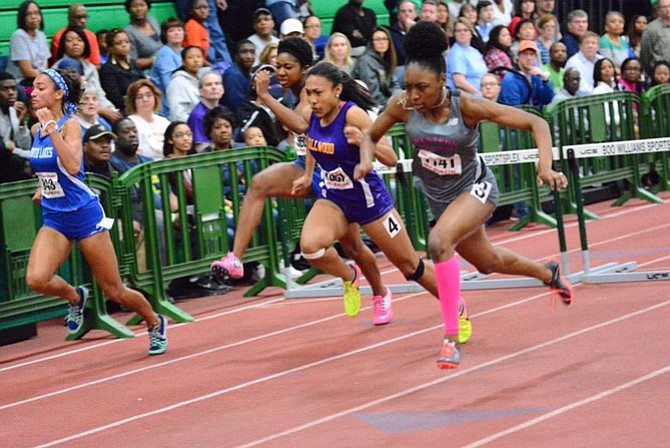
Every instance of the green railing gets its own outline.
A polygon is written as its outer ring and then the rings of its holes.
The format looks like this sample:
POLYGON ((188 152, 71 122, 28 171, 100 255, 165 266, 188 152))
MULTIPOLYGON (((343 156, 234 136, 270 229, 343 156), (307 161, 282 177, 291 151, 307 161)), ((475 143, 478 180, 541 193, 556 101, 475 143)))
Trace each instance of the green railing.
MULTIPOLYGON (((87 182, 101 193, 101 200, 108 216, 118 222, 110 234, 116 249, 122 278, 133 287, 143 291, 156 310, 180 322, 192 321, 192 317, 167 300, 164 290, 173 279, 207 272, 211 262, 228 252, 232 243, 227 229, 236 227, 240 211, 243 185, 249 185, 255 172, 286 158, 279 149, 263 147, 210 153, 154 162, 137 166, 111 182, 97 176, 87 176, 87 182), (144 229, 144 251, 137 250, 133 226, 133 206, 141 210, 144 229), (222 170, 229 171, 228 183, 223 183, 222 170), (190 176, 192 191, 187 188, 184 175, 190 176), (230 200, 230 208, 224 203, 224 193, 230 200)), ((0 330, 64 315, 66 306, 62 300, 33 293, 25 286, 25 269, 32 242, 41 223, 41 212, 30 200, 37 182, 30 180, 0 186, 0 330)), ((635 110, 639 110, 640 134, 646 138, 670 136, 670 87, 653 89, 640 101, 633 94, 621 93, 565 101, 550 109, 546 116, 556 131, 557 146, 594 142, 613 142, 637 137, 635 110)), ((246 292, 246 296, 254 295, 268 286, 287 287, 278 265, 298 244, 307 209, 304 201, 268 199, 259 228, 255 232, 243 261, 262 263, 267 275, 246 292)), ((633 155, 578 160, 576 185, 594 186, 606 182, 626 182, 629 191, 613 204, 619 205, 632 196, 658 203, 658 197, 640 187, 640 173, 651 162, 645 153, 644 158, 633 155)), ((431 218, 424 197, 414 186, 412 174, 406 162, 404 172, 382 174, 407 227, 416 250, 425 250, 431 218)), ((534 162, 507 166, 492 166, 500 187, 502 205, 526 200, 532 211, 530 219, 552 226, 557 225, 553 217, 542 213, 541 202, 547 195, 547 188, 537 189, 534 162)), ((86 312, 86 326, 75 338, 94 328, 104 329, 119 337, 131 336, 130 331, 105 314, 104 300, 77 250, 59 272, 72 283, 90 285, 95 295, 86 312)), ((517 150, 535 147, 531 134, 498 127, 490 123, 482 123, 480 130, 484 152, 517 150)), ((405 161, 412 156, 413 148, 402 126, 396 126, 389 133, 396 154, 405 161)), ((651 161, 663 177, 662 189, 668 189, 668 152, 655 154, 651 161)), ((560 197, 575 207, 576 195, 572 190, 560 197)))
MULTIPOLYGON (((615 92, 617 93, 595 95, 570 99, 560 102, 545 111, 545 116, 557 132, 557 145, 561 147, 569 145, 577 145, 587 143, 604 143, 638 139, 638 111, 641 105, 639 96, 629 92, 615 92)), ((652 203, 660 203, 661 199, 644 189, 641 184, 641 161, 635 154, 615 157, 597 157, 577 160, 578 166, 576 171, 570 170, 565 160, 561 160, 563 172, 570 173, 570 186, 567 194, 562 198, 574 198, 574 176, 578 175, 582 188, 597 187, 617 182, 627 190, 615 201, 614 206, 619 206, 633 198, 642 199, 652 203)), ((572 200, 568 200, 565 209, 567 213, 575 213, 577 209, 576 205, 572 200)), ((590 219, 598 218, 595 214, 585 210, 585 216, 590 219)))

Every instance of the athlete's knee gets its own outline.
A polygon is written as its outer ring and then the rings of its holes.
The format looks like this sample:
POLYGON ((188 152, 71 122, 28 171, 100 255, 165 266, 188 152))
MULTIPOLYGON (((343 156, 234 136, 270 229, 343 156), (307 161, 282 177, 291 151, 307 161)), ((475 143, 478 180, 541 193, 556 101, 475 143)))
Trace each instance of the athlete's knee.
POLYGON ((120 282, 103 282, 98 284, 102 292, 106 297, 115 302, 120 304, 125 305, 126 287, 120 282))
POLYGON ((360 238, 353 241, 345 240, 339 240, 340 246, 349 259, 356 260, 360 257, 362 252, 365 248, 365 246, 360 238))
POLYGON ((302 241, 300 246, 301 254, 305 259, 309 261, 316 260, 323 257, 326 253, 327 247, 325 247, 317 241, 302 241))
POLYGON ((26 275, 26 284, 29 289, 36 292, 42 292, 50 280, 52 276, 34 272, 29 271, 26 275))
POLYGON ((301 254, 303 258, 311 262, 312 260, 316 260, 322 258, 325 254, 327 249, 323 248, 319 248, 321 249, 309 250, 302 249, 301 254))
POLYGON ((253 176, 250 182, 249 188, 247 190, 247 195, 267 196, 267 192, 269 191, 271 184, 271 177, 265 171, 261 171, 253 176))
POLYGON ((444 254, 448 252, 449 248, 453 250, 453 244, 449 238, 442 235, 437 234, 437 232, 432 232, 429 236, 427 247, 427 251, 430 256, 430 259, 435 260, 443 260, 444 254))
POLYGON ((412 269, 408 270, 401 269, 404 275, 407 280, 412 281, 418 282, 424 273, 425 267, 423 259, 419 258, 418 264, 412 269))
POLYGON ((502 266, 502 259, 498 257, 492 257, 485 260, 479 260, 474 263, 473 264, 477 271, 481 273, 486 275, 494 273, 499 272, 502 266))

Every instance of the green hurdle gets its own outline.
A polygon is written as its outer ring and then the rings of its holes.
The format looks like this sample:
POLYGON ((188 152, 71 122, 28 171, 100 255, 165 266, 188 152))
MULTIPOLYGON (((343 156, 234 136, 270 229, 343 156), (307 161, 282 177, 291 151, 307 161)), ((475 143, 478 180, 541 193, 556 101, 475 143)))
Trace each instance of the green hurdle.
POLYGON ((576 205, 582 255, 583 274, 580 279, 584 283, 609 283, 655 281, 670 280, 670 270, 642 271, 636 272, 637 265, 635 262, 617 263, 609 263, 595 268, 591 267, 586 225, 586 217, 583 209, 581 183, 578 173, 581 165, 578 160, 607 157, 613 158, 620 157, 630 157, 640 155, 662 153, 667 154, 670 149, 670 137, 663 138, 625 141, 614 143, 599 143, 568 146, 562 148, 564 158, 569 164, 573 180, 574 201, 576 205))
MULTIPOLYGON (((557 145, 564 147, 583 144, 608 143, 636 139, 638 132, 637 111, 640 107, 640 98, 631 92, 615 92, 617 93, 574 98, 560 102, 545 111, 545 115, 556 131, 557 145)), ((633 198, 638 198, 653 203, 658 203, 660 199, 642 187, 640 181, 640 161, 628 153, 614 157, 601 156, 577 159, 577 171, 569 169, 562 150, 562 169, 570 173, 568 195, 564 196, 568 201, 564 206, 568 213, 577 213, 577 204, 569 198, 577 197, 573 188, 577 177, 582 187, 599 187, 603 185, 625 181, 629 186, 628 191, 619 198, 613 205, 618 206, 633 198)), ((584 209, 585 218, 596 219, 596 215, 584 209)))
MULTIPOLYGON (((658 85, 650 89, 642 95, 642 101, 639 115, 640 129, 642 138, 649 138, 666 137, 670 136, 670 85, 658 85)), ((655 153, 645 159, 648 167, 653 167, 659 175, 659 181, 657 185, 650 190, 654 193, 661 191, 670 191, 670 165, 667 151, 662 153, 655 153)))

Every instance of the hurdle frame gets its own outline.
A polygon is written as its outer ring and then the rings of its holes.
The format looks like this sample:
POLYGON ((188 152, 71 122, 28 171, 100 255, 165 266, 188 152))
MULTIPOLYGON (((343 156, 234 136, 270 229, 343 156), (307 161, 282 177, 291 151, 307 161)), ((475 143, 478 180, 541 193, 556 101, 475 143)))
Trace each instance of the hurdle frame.
MULTIPOLYGON (((478 290, 507 289, 547 287, 539 279, 520 277, 493 279, 488 275, 470 271, 461 271, 461 291, 478 290)), ((282 270, 286 280, 286 289, 283 296, 288 299, 335 297, 343 295, 342 279, 336 278, 305 285, 300 285, 290 278, 289 267, 282 270)), ((539 158, 539 152, 537 148, 521 150, 478 153, 487 166, 511 165, 522 163, 535 163, 539 158)), ((561 272, 571 283, 578 283, 581 279, 583 272, 570 273, 569 269, 561 203, 558 192, 553 192, 559 244, 561 272)), ((425 292, 425 288, 414 282, 407 281, 406 283, 385 285, 393 294, 407 294, 425 292)), ((376 162, 375 169, 380 175, 397 173, 397 167, 388 167, 376 162)), ((398 163, 402 170, 411 171, 412 159, 401 159, 398 163)), ((557 147, 552 147, 552 159, 558 161, 561 153, 557 147)), ((368 286, 362 286, 360 290, 362 294, 371 295, 373 290, 368 286)))
MULTIPOLYGON (((583 284, 600 284, 655 281, 670 281, 670 269, 646 271, 637 271, 637 263, 633 261, 621 263, 609 263, 593 268, 591 265, 586 226, 586 219, 583 204, 581 200, 581 185, 579 179, 579 168, 576 160, 585 158, 623 156, 666 152, 670 151, 670 137, 655 138, 575 145, 567 145, 562 148, 564 157, 572 174, 580 238, 583 273, 581 280, 583 284)), ((635 191, 630 193, 635 198, 635 191)), ((619 200, 613 205, 620 205, 619 200)), ((643 199, 647 199, 646 194, 643 199)), ((659 199, 660 203, 664 202, 659 199)))

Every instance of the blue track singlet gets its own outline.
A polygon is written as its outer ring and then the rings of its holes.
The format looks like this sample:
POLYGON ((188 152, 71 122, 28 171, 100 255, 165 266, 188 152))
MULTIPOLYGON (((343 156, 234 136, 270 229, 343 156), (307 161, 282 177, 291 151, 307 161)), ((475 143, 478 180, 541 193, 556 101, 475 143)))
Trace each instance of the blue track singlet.
MULTIPOLYGON (((97 196, 84 182, 84 162, 82 157, 80 170, 74 175, 69 174, 62 165, 49 135, 41 136, 41 128, 38 128, 31 149, 30 162, 38 177, 42 191, 42 197, 41 204, 43 209, 44 225, 55 229, 62 233, 69 239, 80 240, 99 232, 110 229, 113 221, 105 217, 97 196)), ((56 123, 60 133, 65 122, 69 117, 65 116, 56 123)))

